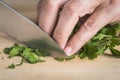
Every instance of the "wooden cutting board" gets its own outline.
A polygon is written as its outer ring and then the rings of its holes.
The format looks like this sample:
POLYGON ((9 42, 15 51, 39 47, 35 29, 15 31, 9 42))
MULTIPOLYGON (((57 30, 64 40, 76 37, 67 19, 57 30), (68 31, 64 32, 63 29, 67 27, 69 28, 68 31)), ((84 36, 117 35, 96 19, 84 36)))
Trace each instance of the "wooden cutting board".
MULTIPOLYGON (((86 59, 80 60, 80 59, 76 57, 76 58, 70 61, 64 62, 59 62, 55 60, 51 57, 46 58, 47 61, 42 63, 32 64, 26 63, 26 61, 23 65, 16 68, 12 70, 10 69, 6 69, 6 67, 10 64, 14 62, 17 63, 19 63, 21 59, 18 57, 16 57, 12 59, 9 59, 5 58, 9 55, 4 54, 2 51, 5 47, 8 47, 12 45, 17 41, 13 39, 7 35, 1 32, 0 33, 0 53, 1 51, 0 57, 0 80, 120 80, 120 59, 118 58, 113 57, 108 54, 100 56, 96 59, 94 60, 90 60, 86 59), (5 59, 2 59, 3 58, 5 59)), ((18 11, 34 21, 35 19, 35 6, 38 0, 17 0, 19 1, 13 0, 3 0, 9 3, 11 5, 18 11)), ((110 53, 108 50, 107 53, 110 53)), ((119 48, 120 50, 120 47, 118 47, 119 48)))

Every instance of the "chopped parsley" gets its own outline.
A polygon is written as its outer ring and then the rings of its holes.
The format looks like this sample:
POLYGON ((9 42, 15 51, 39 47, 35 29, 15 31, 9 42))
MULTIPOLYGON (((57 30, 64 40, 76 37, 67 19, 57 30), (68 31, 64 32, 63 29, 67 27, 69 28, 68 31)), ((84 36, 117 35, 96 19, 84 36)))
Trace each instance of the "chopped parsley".
MULTIPOLYGON (((100 55, 105 53, 103 52, 105 52, 107 48, 108 49, 111 51, 112 55, 116 57, 120 57, 120 50, 116 49, 115 48, 115 47, 120 45, 120 37, 118 37, 118 33, 120 33, 120 25, 119 23, 112 25, 109 24, 103 28, 89 41, 74 55, 70 56, 67 58, 56 58, 54 59, 61 62, 70 60, 75 58, 76 54, 81 59, 87 58, 86 57, 91 60, 96 58, 100 55)), ((10 58, 17 56, 23 57, 22 58, 22 60, 20 64, 15 65, 14 63, 9 66, 9 68, 15 68, 15 66, 20 66, 23 62, 23 60, 28 61, 26 62, 32 63, 45 62, 45 60, 41 59, 41 57, 45 57, 45 53, 44 55, 39 49, 33 49, 25 46, 21 46, 15 43, 14 45, 8 48, 5 48, 3 51, 8 54, 10 58)), ((71 36, 80 28, 76 26, 74 30, 71 35, 71 36)))

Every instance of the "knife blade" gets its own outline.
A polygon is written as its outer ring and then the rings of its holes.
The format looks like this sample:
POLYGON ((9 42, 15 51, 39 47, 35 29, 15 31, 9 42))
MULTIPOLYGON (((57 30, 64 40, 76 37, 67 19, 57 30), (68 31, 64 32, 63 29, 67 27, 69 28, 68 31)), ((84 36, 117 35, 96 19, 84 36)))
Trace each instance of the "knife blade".
POLYGON ((9 5, 2 1, 0 1, 0 30, 4 32, 17 40, 32 48, 36 48, 41 50, 43 52, 50 55, 50 56, 64 58, 68 56, 64 53, 64 52, 53 39, 49 36, 41 29, 34 23, 25 17, 9 6, 9 5))

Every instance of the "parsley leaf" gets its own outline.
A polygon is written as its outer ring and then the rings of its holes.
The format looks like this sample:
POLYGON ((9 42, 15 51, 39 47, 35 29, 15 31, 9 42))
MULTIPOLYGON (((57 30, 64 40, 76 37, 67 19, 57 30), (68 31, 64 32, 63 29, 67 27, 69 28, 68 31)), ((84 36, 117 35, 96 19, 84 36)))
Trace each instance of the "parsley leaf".
MULTIPOLYGON (((115 48, 115 47, 120 45, 120 37, 118 37, 118 35, 120 32, 120 23, 116 23, 118 24, 112 24, 114 25, 109 24, 107 25, 103 28, 89 41, 74 55, 70 56, 67 58, 56 58, 54 59, 61 62, 66 61, 73 59, 78 55, 79 58, 82 59, 86 58, 86 57, 91 60, 95 59, 96 58, 100 55, 101 55, 108 49, 110 50, 113 56, 120 57, 120 51, 116 49, 115 48)), ((30 63, 44 62, 46 61, 40 58, 43 57, 47 56, 49 55, 45 54, 38 49, 33 49, 25 46, 21 46, 17 44, 14 44, 14 45, 8 48, 5 48, 3 51, 3 52, 8 54, 10 58, 14 57, 15 56, 19 56, 23 58, 20 64, 17 64, 16 66, 19 65, 18 66, 22 64, 23 62, 23 60, 28 61, 30 63)), ((70 38, 77 32, 80 27, 76 25, 76 26, 71 34, 69 38, 70 38)), ((15 68, 15 65, 13 63, 12 65, 8 66, 11 68, 15 68)))
POLYGON ((15 64, 13 62, 12 64, 8 66, 8 68, 13 69, 15 68, 15 64))
POLYGON ((120 51, 116 49, 112 48, 114 47, 109 47, 111 52, 113 56, 118 57, 120 57, 120 51))
POLYGON ((56 58, 58 57, 54 58, 56 60, 60 62, 62 62, 66 59, 62 58, 56 58))

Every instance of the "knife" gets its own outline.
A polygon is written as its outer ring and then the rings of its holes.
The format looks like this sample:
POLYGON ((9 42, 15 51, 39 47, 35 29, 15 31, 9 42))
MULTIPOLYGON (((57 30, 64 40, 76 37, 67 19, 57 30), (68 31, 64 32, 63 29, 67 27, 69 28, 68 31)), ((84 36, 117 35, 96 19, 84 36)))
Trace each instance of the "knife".
POLYGON ((32 48, 36 48, 39 49, 46 54, 49 54, 51 56, 61 58, 66 58, 67 56, 64 52, 53 39, 49 36, 41 29, 34 23, 16 11, 7 4, 5 2, 1 1, 0 2, 0 31, 1 31, 7 34, 17 40, 21 42, 27 46, 32 48))

